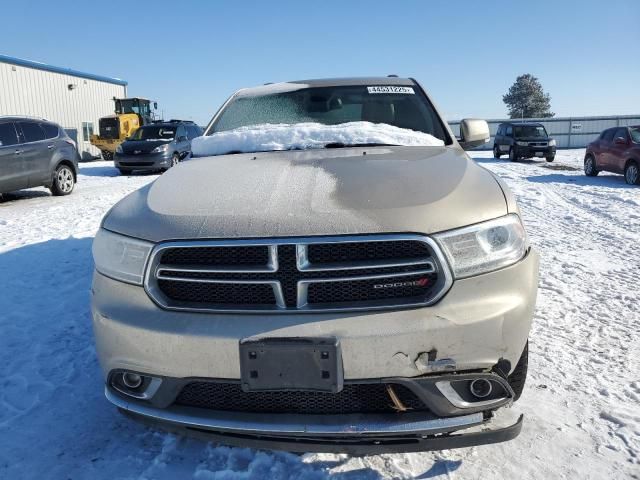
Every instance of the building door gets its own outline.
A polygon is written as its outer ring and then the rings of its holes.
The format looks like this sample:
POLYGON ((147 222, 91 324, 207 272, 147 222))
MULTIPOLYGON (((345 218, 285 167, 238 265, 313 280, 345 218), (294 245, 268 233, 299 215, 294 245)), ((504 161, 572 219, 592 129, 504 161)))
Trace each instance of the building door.
MULTIPOLYGON (((83 159, 89 159, 86 157, 91 157, 91 146, 90 139, 94 132, 94 124, 91 122, 82 122, 82 146, 78 148, 79 153, 83 159)), ((81 144, 76 142, 78 146, 81 144)))

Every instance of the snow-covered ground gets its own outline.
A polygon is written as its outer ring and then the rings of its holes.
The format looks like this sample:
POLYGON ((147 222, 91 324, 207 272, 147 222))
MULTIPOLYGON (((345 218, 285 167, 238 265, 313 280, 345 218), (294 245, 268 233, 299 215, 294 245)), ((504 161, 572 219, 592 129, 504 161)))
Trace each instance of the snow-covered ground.
POLYGON ((322 478, 334 475, 348 479, 403 478, 560 478, 601 479, 640 478, 640 215, 640 188, 626 186, 622 177, 605 174, 587 179, 580 170, 584 150, 560 151, 554 164, 534 160, 515 164, 490 158, 490 153, 473 153, 479 163, 503 177, 517 195, 533 245, 541 252, 540 292, 530 346, 530 375, 522 398, 513 408, 526 414, 522 435, 506 444, 430 453, 355 458, 342 455, 296 455, 224 447, 150 430, 121 416, 103 397, 102 383, 94 349, 89 314, 89 293, 92 264, 90 253, 91 239, 107 209, 125 194, 153 180, 156 176, 120 177, 109 162, 82 164, 78 189, 69 197, 50 197, 46 189, 31 189, 0 200, 0 479, 102 479, 125 478, 137 479, 322 478))

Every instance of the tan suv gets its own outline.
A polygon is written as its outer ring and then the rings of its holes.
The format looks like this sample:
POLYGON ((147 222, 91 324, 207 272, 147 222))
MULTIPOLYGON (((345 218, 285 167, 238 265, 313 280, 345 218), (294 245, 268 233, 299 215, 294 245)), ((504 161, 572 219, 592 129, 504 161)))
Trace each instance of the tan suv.
POLYGON ((537 291, 538 257, 529 245, 514 198, 502 181, 472 161, 463 149, 489 140, 486 121, 463 120, 460 139, 455 138, 421 86, 414 79, 378 78, 297 81, 240 90, 225 103, 193 146, 194 159, 181 164, 112 207, 94 240, 93 322, 107 398, 130 416, 232 444, 303 451, 347 452, 355 454, 451 448, 510 440, 519 434, 523 417, 507 426, 489 428, 495 410, 510 405, 522 393, 527 369, 527 343, 537 291))

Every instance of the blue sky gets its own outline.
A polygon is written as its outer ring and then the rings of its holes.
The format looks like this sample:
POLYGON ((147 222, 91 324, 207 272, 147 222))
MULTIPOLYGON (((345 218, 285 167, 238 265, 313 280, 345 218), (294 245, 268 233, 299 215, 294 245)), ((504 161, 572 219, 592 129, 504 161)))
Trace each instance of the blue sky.
POLYGON ((499 119, 507 114, 501 97, 519 74, 530 73, 538 77, 552 98, 552 110, 559 116, 640 113, 640 4, 637 0, 579 1, 383 1, 354 2, 325 0, 321 2, 281 1, 129 1, 89 2, 42 1, 3 2, 0 53, 128 80, 130 94, 156 99, 168 117, 190 118, 205 124, 221 103, 237 88, 272 82, 308 78, 397 74, 420 79, 449 120, 469 116, 499 119))

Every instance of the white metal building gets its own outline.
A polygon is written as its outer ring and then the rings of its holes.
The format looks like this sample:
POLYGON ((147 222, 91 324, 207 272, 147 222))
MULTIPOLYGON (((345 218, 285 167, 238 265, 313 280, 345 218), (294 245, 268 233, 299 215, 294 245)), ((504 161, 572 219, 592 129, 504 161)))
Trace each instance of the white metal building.
MULTIPOLYGON (((477 148, 477 150, 492 150, 494 137, 500 123, 507 122, 533 122, 542 123, 550 136, 556 139, 558 148, 583 148, 598 137, 603 130, 613 127, 640 125, 640 115, 618 115, 616 116, 563 117, 512 119, 495 119, 487 120, 490 130, 491 138, 489 142, 477 148)), ((459 121, 448 122, 455 135, 459 135, 460 125, 459 121)))
POLYGON ((0 55, 0 115, 25 115, 45 118, 60 124, 77 143, 79 152, 83 158, 99 155, 99 151, 89 143, 89 135, 98 130, 98 118, 114 114, 114 97, 121 98, 126 97, 127 81, 96 75, 53 66, 41 63, 0 55))

